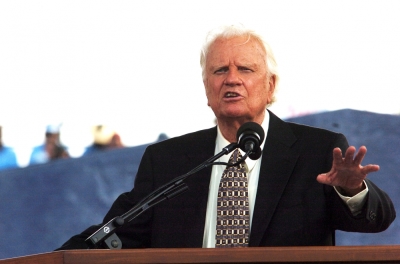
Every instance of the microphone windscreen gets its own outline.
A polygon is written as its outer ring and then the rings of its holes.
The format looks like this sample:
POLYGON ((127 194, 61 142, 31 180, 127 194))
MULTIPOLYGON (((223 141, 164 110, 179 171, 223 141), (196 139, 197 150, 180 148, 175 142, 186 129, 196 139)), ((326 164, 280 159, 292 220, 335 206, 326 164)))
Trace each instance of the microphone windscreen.
POLYGON ((264 140, 265 134, 263 128, 258 123, 252 122, 247 122, 240 127, 237 132, 237 140, 239 143, 239 140, 242 134, 247 133, 256 133, 259 137, 260 143, 259 141, 260 146, 264 140))

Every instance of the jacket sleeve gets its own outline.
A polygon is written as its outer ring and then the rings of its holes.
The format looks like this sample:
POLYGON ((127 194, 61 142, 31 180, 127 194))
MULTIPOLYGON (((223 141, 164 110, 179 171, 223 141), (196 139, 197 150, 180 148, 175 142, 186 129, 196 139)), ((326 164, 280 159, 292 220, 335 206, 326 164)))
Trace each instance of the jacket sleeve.
MULTIPOLYGON (((332 192, 332 202, 331 206, 332 210, 331 214, 334 226, 334 228, 339 230, 353 232, 374 233, 386 230, 394 220, 396 216, 396 214, 393 203, 388 195, 371 181, 368 179, 364 179, 369 189, 366 199, 367 199, 362 209, 361 213, 356 216, 352 214, 347 206, 335 192, 332 192)), ((340 147, 343 153, 345 152, 348 146, 347 141, 343 135, 339 134, 339 136, 334 147, 340 147)))

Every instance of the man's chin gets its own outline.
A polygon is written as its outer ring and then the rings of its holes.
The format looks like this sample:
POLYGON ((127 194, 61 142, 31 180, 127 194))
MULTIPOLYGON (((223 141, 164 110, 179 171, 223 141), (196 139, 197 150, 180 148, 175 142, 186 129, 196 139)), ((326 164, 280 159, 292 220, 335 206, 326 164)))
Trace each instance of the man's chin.
POLYGON ((232 111, 228 112, 221 114, 219 118, 221 119, 228 120, 244 120, 251 119, 248 113, 239 111, 232 111))

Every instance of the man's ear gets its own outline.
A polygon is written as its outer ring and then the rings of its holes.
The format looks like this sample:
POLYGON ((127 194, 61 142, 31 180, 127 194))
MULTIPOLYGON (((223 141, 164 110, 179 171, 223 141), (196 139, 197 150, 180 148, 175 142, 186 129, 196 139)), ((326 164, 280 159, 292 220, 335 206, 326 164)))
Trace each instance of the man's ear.
POLYGON ((272 76, 270 76, 268 81, 269 85, 268 100, 268 104, 272 103, 274 101, 273 97, 274 98, 276 80, 276 76, 274 75, 272 76))
POLYGON ((275 92, 276 78, 276 76, 274 75, 269 78, 270 89, 271 89, 273 93, 275 92))

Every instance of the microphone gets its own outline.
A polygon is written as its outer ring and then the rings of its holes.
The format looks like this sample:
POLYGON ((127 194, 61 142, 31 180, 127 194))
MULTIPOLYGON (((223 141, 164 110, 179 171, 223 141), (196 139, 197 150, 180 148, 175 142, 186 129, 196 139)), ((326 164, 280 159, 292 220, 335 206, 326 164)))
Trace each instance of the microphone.
POLYGON ((246 152, 250 152, 248 157, 253 160, 256 160, 261 157, 262 152, 260 146, 264 140, 265 134, 263 128, 258 124, 254 122, 247 122, 240 127, 237 132, 237 139, 238 145, 240 149, 246 152))

